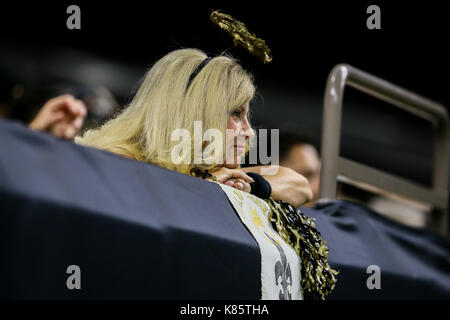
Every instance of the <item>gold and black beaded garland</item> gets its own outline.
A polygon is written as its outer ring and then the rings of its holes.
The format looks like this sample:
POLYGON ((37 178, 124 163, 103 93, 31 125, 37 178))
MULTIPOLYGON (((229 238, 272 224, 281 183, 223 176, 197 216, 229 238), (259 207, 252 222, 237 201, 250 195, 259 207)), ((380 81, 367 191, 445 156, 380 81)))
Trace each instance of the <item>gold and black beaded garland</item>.
POLYGON ((271 208, 272 213, 270 219, 274 228, 279 234, 296 252, 300 256, 302 265, 301 272, 301 283, 303 290, 305 300, 324 300, 326 296, 330 294, 334 288, 337 281, 336 276, 339 272, 331 268, 328 263, 328 249, 322 239, 320 232, 315 228, 314 219, 308 217, 288 203, 281 200, 275 200, 271 198, 265 200, 271 208))

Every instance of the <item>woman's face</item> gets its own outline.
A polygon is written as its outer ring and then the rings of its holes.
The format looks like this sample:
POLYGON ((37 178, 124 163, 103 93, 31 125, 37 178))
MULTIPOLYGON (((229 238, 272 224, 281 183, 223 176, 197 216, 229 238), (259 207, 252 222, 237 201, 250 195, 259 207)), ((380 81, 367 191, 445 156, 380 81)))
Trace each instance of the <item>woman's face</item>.
POLYGON ((222 166, 229 168, 236 168, 240 165, 240 161, 241 157, 245 154, 245 150, 246 142, 254 137, 254 133, 248 120, 249 104, 250 103, 246 103, 233 111, 229 116, 227 123, 227 132, 226 157, 225 164, 222 166))

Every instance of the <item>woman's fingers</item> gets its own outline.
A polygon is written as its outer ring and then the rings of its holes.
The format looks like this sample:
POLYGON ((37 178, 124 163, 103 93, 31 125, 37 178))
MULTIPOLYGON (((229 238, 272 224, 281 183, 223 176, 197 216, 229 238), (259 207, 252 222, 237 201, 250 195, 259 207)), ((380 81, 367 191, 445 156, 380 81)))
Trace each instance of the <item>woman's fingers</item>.
POLYGON ((240 179, 234 180, 236 179, 232 179, 225 181, 224 184, 237 189, 243 191, 250 193, 251 191, 251 189, 250 184, 240 179))
POLYGON ((241 182, 239 182, 231 179, 226 181, 225 180, 224 184, 237 189, 242 190, 243 190, 243 183, 241 182))
POLYGON ((243 190, 244 186, 242 182, 235 182, 234 185, 235 188, 241 190, 243 190))
POLYGON ((251 192, 251 188, 250 184, 246 182, 241 179, 237 179, 235 182, 234 187, 235 187, 240 190, 250 193, 251 192))
POLYGON ((234 186, 234 181, 230 180, 228 180, 224 182, 224 184, 229 186, 232 187, 234 186))
POLYGON ((249 193, 251 192, 251 188, 250 184, 240 179, 237 180, 242 184, 242 189, 240 190, 242 190, 249 193))
POLYGON ((211 173, 215 175, 217 180, 217 182, 226 184, 224 183, 229 180, 233 180, 237 181, 239 179, 246 183, 250 183, 255 181, 254 180, 244 172, 238 169, 229 169, 224 167, 220 167, 211 171, 211 173))
POLYGON ((238 179, 242 179, 244 181, 248 183, 254 182, 254 180, 252 178, 242 171, 237 169, 230 169, 231 173, 230 171, 231 175, 230 178, 238 179))

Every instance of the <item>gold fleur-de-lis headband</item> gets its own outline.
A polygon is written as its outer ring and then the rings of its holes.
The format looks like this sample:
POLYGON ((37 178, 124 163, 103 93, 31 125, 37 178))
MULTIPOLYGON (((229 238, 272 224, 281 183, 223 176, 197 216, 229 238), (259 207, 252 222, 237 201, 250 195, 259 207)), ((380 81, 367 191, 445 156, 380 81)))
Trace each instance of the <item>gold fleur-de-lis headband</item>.
MULTIPOLYGON (((250 53, 258 58, 263 64, 270 63, 272 60, 271 52, 263 39, 258 38, 255 34, 249 32, 244 23, 235 19, 231 16, 223 13, 215 9, 210 16, 210 20, 226 32, 233 38, 233 42, 235 46, 241 46, 247 49, 250 53)), ((195 77, 205 66, 212 58, 207 56, 197 67, 191 75, 187 84, 186 91, 195 77)))

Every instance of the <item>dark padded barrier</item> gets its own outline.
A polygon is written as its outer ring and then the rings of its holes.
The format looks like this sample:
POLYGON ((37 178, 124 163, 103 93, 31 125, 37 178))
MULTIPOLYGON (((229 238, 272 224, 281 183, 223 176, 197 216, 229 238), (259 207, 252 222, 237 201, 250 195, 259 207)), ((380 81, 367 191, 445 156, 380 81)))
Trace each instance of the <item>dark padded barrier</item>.
POLYGON ((426 230, 404 226, 382 216, 369 208, 353 202, 341 200, 333 200, 322 204, 318 204, 313 208, 302 208, 303 212, 310 217, 316 218, 316 224, 329 248, 329 257, 330 265, 341 271, 335 289, 328 299, 450 299, 450 246, 447 240, 426 230), (374 271, 366 272, 369 265, 377 265, 380 269, 380 280, 381 288, 369 290, 366 283, 374 271))
POLYGON ((0 128, 0 299, 117 299, 260 299, 260 254, 257 244, 241 222, 220 187, 212 183, 165 169, 120 157, 104 151, 81 147, 46 134, 33 132, 18 124, 1 120, 0 128), (81 269, 81 290, 68 290, 66 286, 67 275, 66 268, 70 265, 78 265, 81 269))
MULTIPOLYGON (((123 158, 104 151, 81 147, 46 134, 33 132, 19 124, 0 119, 0 299, 260 299, 260 256, 257 244, 240 221, 221 189, 214 184, 158 167, 123 158), (81 290, 68 290, 66 267, 77 264, 81 269, 81 290)), ((310 208, 302 208, 304 213, 316 219, 316 223, 328 245, 330 264, 341 271, 335 290, 329 299, 450 298, 450 276, 449 245, 447 241, 429 232, 399 225, 358 204, 336 200, 310 208), (381 290, 369 290, 365 284, 369 276, 366 272, 368 265, 378 265, 381 270, 381 290)))

